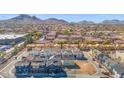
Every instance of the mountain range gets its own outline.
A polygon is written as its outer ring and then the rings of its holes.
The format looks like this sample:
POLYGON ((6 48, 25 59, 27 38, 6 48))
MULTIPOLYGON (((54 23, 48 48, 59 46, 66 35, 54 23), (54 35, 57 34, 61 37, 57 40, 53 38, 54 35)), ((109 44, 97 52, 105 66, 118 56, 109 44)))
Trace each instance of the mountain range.
MULTIPOLYGON (((13 22, 17 23, 21 23, 19 24, 23 23, 27 24, 26 23, 28 24, 33 23, 37 23, 52 24, 68 24, 70 23, 62 19, 52 18, 48 18, 50 19, 43 20, 35 16, 31 16, 26 14, 20 14, 20 15, 10 19, 5 20, 1 20, 0 22, 4 22, 7 23, 5 22, 10 23, 8 22, 13 23, 13 22)), ((79 22, 74 22, 72 23, 85 24, 124 24, 124 20, 120 21, 122 20, 113 19, 115 20, 105 20, 99 23, 94 23, 96 22, 84 20, 79 22)))
POLYGON ((44 20, 41 19, 35 16, 25 15, 27 14, 22 14, 20 15, 10 19, 5 20, 1 20, 0 22, 11 23, 17 23, 22 24, 20 23, 29 24, 41 23, 46 24, 52 24, 50 23, 55 24, 68 24, 68 22, 64 20, 61 19, 51 18, 44 20))

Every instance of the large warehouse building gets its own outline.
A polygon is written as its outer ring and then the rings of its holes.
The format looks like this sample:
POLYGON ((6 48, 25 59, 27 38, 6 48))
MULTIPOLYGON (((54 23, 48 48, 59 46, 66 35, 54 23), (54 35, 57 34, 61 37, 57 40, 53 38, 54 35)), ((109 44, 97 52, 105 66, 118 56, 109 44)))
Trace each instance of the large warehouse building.
POLYGON ((23 41, 23 38, 28 34, 17 34, 13 33, 15 34, 12 33, 10 34, 0 34, 0 45, 10 45, 14 43, 18 43, 23 41))

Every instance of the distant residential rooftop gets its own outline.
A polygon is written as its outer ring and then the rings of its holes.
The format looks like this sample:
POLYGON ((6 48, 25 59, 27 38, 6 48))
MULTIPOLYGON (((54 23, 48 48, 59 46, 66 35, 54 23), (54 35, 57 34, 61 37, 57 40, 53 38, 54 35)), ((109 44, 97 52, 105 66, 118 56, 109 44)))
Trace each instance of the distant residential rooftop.
POLYGON ((27 34, 17 34, 13 33, 9 34, 5 33, 7 34, 0 34, 0 39, 14 39, 25 36, 27 34))
POLYGON ((50 35, 56 35, 56 31, 50 31, 47 35, 49 36, 50 35))

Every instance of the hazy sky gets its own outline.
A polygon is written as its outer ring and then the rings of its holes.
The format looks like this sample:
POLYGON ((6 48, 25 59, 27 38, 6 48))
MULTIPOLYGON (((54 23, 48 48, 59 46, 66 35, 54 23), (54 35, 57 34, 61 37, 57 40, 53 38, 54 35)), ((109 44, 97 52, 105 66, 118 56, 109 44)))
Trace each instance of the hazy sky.
MULTIPOLYGON (((34 15, 41 19, 54 18, 63 19, 70 22, 77 22, 83 20, 93 21, 96 22, 100 22, 104 20, 109 20, 113 19, 124 20, 124 14, 31 14, 29 15, 34 15)), ((19 15, 17 14, 0 14, 0 20, 8 19, 14 17, 19 15)))

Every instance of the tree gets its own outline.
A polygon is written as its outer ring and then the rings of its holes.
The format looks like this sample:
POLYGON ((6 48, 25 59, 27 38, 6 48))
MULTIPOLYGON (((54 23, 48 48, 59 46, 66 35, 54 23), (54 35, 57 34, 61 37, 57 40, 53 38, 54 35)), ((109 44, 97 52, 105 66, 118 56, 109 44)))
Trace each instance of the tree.
POLYGON ((120 27, 118 31, 123 33, 124 31, 124 27, 120 27))
POLYGON ((104 41, 103 42, 104 45, 108 45, 111 44, 111 40, 108 39, 104 41))
POLYGON ((14 41, 10 44, 13 46, 17 45, 16 44, 16 42, 14 41))
POLYGON ((82 37, 83 36, 86 35, 86 32, 81 32, 82 37))
POLYGON ((25 44, 29 44, 34 42, 34 40, 32 36, 30 35, 29 35, 24 38, 25 42, 25 44))
POLYGON ((44 34, 41 32, 35 32, 35 34, 37 37, 38 38, 39 38, 44 34))
POLYGON ((72 29, 68 29, 70 30, 67 29, 65 30, 64 30, 63 34, 66 35, 72 35, 70 34, 74 31, 72 29))
POLYGON ((14 52, 13 50, 14 56, 19 50, 19 49, 17 45, 14 46, 14 52))
POLYGON ((42 32, 38 32, 36 31, 32 33, 34 34, 33 35, 34 39, 38 39, 39 38, 43 35, 42 32))
POLYGON ((97 27, 94 27, 93 30, 95 33, 97 31, 97 27))
POLYGON ((82 41, 78 40, 74 40, 70 42, 73 44, 78 44, 78 48, 80 48, 80 42, 82 41))
POLYGON ((3 57, 5 54, 5 52, 0 51, 0 57, 3 57))
POLYGON ((73 32, 73 29, 69 29, 70 32, 73 32))
POLYGON ((93 41, 88 40, 84 40, 83 43, 86 44, 93 44, 91 45, 97 44, 93 41))
POLYGON ((42 32, 34 31, 35 32, 31 32, 27 35, 32 36, 33 39, 35 40, 41 37, 43 34, 42 32))
POLYGON ((57 43, 61 45, 61 50, 63 48, 63 44, 68 43, 65 41, 60 41, 57 43))

